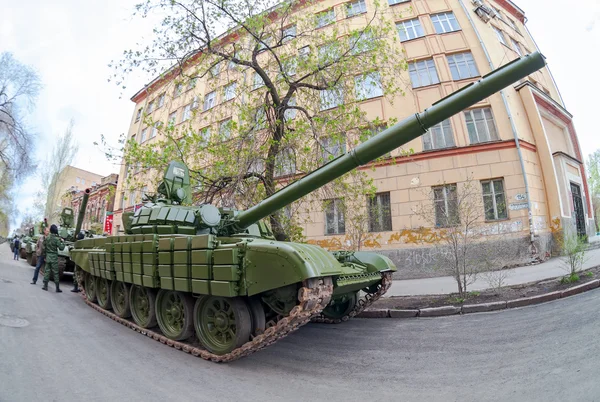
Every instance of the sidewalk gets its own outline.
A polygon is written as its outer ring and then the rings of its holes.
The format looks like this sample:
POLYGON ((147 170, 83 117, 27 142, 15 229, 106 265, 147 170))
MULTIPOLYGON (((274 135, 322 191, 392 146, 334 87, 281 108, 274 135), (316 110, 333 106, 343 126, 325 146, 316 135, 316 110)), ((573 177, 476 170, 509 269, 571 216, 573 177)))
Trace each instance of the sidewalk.
MULTIPOLYGON (((391 287, 385 295, 385 297, 396 296, 421 295, 434 294, 446 294, 457 292, 457 284, 453 277, 445 277, 405 280, 395 280, 391 287)), ((508 277, 505 282, 506 285, 515 285, 563 276, 567 273, 563 260, 559 258, 553 258, 546 262, 531 266, 522 267, 511 269, 508 277)), ((586 252, 583 269, 591 268, 600 264, 600 249, 595 249, 586 252)), ((481 275, 478 275, 477 280, 467 288, 470 291, 478 291, 491 288, 481 275)))

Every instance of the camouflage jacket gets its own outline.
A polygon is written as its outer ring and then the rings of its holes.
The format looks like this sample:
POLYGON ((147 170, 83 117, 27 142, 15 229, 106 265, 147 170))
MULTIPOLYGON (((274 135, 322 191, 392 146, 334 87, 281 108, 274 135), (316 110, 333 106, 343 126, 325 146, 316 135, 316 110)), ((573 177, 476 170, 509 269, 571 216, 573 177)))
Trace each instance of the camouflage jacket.
POLYGON ((39 257, 43 255, 45 256, 45 250, 44 246, 45 240, 45 236, 41 235, 43 236, 40 236, 37 242, 36 253, 37 256, 39 257))
POLYGON ((57 256, 58 250, 62 250, 66 247, 63 242, 59 237, 54 234, 50 234, 46 239, 44 243, 44 249, 47 257, 50 257, 52 255, 57 256))

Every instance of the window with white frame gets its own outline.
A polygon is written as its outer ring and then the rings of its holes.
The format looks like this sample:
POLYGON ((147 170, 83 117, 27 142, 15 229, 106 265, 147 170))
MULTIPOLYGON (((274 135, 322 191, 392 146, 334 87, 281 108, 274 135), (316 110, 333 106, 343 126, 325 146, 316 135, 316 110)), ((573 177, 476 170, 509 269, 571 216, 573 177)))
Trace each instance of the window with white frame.
POLYGON ((147 137, 147 130, 149 129, 145 128, 144 128, 141 133, 141 137, 140 142, 141 143, 145 142, 147 137))
POLYGON ((297 34, 297 29, 296 25, 295 25, 282 29, 282 43, 285 43, 295 38, 297 34))
POLYGON ((500 20, 504 21, 504 18, 502 12, 497 8, 493 6, 491 6, 496 15, 500 20))
POLYGON ((501 43, 507 46, 506 40, 504 34, 501 30, 497 28, 492 26, 493 29, 500 43, 501 43))
POLYGON ((424 31, 422 27, 418 18, 400 22, 396 24, 396 25, 401 41, 405 41, 413 39, 424 36, 424 31))
MULTIPOLYGON (((287 121, 291 120, 295 118, 297 113, 297 109, 291 108, 288 109, 284 111, 284 119, 287 121)), ((294 96, 290 98, 288 102, 288 106, 296 106, 296 97, 294 96)))
POLYGON ((460 27, 457 21, 453 12, 447 12, 431 15, 431 19, 433 23, 435 30, 437 34, 441 34, 460 30, 460 27))
POLYGON ((298 49, 298 55, 303 59, 307 58, 310 53, 310 46, 305 46, 303 47, 298 49))
POLYGON ((323 27, 333 23, 336 19, 334 9, 330 9, 316 15, 316 18, 317 28, 323 27))
POLYGON ((292 77, 296 74, 297 68, 297 59, 295 58, 291 58, 282 62, 282 69, 284 73, 285 73, 287 77, 292 77))
POLYGON ((192 104, 187 104, 189 105, 184 106, 182 115, 181 120, 181 122, 184 122, 190 119, 191 117, 191 108, 192 104))
POLYGON ((327 162, 336 158, 346 152, 346 137, 344 133, 343 135, 339 136, 334 136, 324 137, 320 138, 321 146, 321 157, 323 162, 327 162))
POLYGON ((457 188, 456 184, 451 184, 447 185, 433 187, 436 226, 441 227, 449 227, 457 225, 460 221, 458 206, 457 188))
POLYGON ((342 199, 331 199, 329 200, 325 200, 325 234, 329 235, 338 234, 344 234, 345 230, 344 207, 342 199))
POLYGON ((344 95, 343 88, 340 84, 340 86, 333 88, 325 90, 320 91, 321 111, 330 109, 334 108, 343 104, 344 100, 344 95))
POLYGON ((341 51, 338 42, 333 42, 320 46, 318 49, 318 54, 319 64, 322 65, 336 61, 340 57, 341 51))
POLYGON ((231 138, 231 134, 233 122, 231 118, 230 118, 223 121, 219 124, 219 134, 223 139, 227 139, 231 138))
POLYGON ((253 82, 253 90, 257 89, 263 86, 264 86, 264 82, 261 76, 256 72, 254 73, 253 82))
POLYGON ((197 83, 197 78, 191 78, 188 83, 187 90, 191 90, 191 89, 195 88, 195 87, 197 83))
POLYGON ((176 97, 180 96, 183 91, 183 83, 178 83, 175 85, 174 92, 174 97, 176 97))
POLYGON ((224 101, 228 101, 234 98, 235 96, 236 84, 235 82, 225 86, 224 91, 224 101))
POLYGON ((522 51, 518 42, 511 38, 511 40, 512 46, 515 51, 519 56, 520 57, 524 56, 523 55, 522 51))
POLYGON ((140 120, 142 114, 143 108, 139 108, 136 115, 136 120, 135 120, 136 122, 140 120))
POLYGON ((285 148, 276 156, 275 163, 275 170, 274 174, 276 178, 277 177, 293 174, 296 172, 296 165, 294 151, 290 148, 285 148))
POLYGON ((498 140, 498 134, 495 125, 494 119, 490 108, 479 108, 477 109, 472 109, 464 112, 470 141, 471 144, 473 144, 498 140))
POLYGON ((205 95, 204 103, 203 107, 203 111, 206 111, 214 107, 216 102, 216 91, 213 91, 205 95))
POLYGON ((199 131, 199 133, 202 143, 206 144, 207 143, 210 141, 211 134, 211 130, 209 126, 202 128, 199 131))
POLYGON ((264 107, 258 107, 256 110, 254 117, 255 128, 256 130, 260 130, 266 128, 266 113, 264 107))
POLYGON ((358 54, 374 49, 376 44, 374 35, 372 31, 368 30, 365 30, 355 34, 359 36, 350 36, 349 41, 350 53, 354 55, 358 54))
POLYGON ((217 63, 212 67, 210 68, 210 72, 212 76, 212 77, 216 77, 219 75, 221 68, 222 63, 221 61, 217 63))
POLYGON ((484 203, 485 219, 489 221, 507 219, 508 215, 503 180, 501 179, 494 179, 494 180, 481 181, 482 186, 483 200, 484 203))
POLYGON ((388 0, 388 3, 390 6, 398 4, 407 3, 411 1, 409 0, 388 0))
POLYGON ((154 109, 154 101, 153 101, 149 102, 149 103, 147 107, 147 113, 150 114, 154 109))
POLYGON ((170 125, 174 125, 176 122, 177 111, 175 111, 171 113, 168 118, 168 124, 170 125))
POLYGON ((150 139, 155 138, 158 132, 158 130, 161 125, 161 123, 156 121, 152 128, 150 135, 150 139))
POLYGON ((157 108, 159 108, 163 106, 165 101, 165 93, 164 93, 159 96, 158 101, 157 108))
POLYGON ((389 192, 384 192, 382 193, 378 193, 373 197, 368 197, 369 228, 369 232, 374 232, 391 231, 392 229, 390 194, 389 192))
POLYGON ((472 56, 471 51, 462 53, 447 55, 447 59, 452 76, 453 80, 460 80, 479 76, 479 73, 472 56))
POLYGON ((411 80, 413 89, 414 88, 425 86, 439 83, 439 80, 433 59, 427 59, 417 62, 409 63, 409 73, 411 80))
POLYGON ((432 127, 422 136, 423 140, 423 149, 428 150, 441 149, 455 146, 452 127, 450 119, 448 119, 432 127))
POLYGON ((518 27, 514 21, 512 19, 508 18, 507 17, 509 25, 518 33, 521 34, 521 33, 518 27))
POLYGON ((364 13, 366 13, 366 5, 365 0, 358 0, 348 3, 346 3, 346 13, 347 17, 350 17, 364 13))
POLYGON ((383 89, 381 84, 381 80, 379 72, 372 72, 364 75, 356 76, 355 79, 355 88, 356 96, 358 100, 363 100, 383 96, 383 89))

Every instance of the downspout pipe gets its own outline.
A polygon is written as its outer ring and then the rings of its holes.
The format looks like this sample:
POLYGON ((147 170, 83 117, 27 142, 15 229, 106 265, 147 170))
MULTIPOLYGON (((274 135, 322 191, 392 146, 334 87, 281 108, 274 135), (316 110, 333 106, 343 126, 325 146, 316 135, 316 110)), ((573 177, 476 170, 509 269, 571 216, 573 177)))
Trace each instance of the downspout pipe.
MULTIPOLYGON (((527 176, 518 133, 503 89, 500 93, 502 99, 507 113, 514 138, 523 176, 527 203, 529 228, 530 234, 530 241, 533 253, 535 249, 534 243, 535 237, 535 229, 533 223, 532 207, 527 176)), ((458 0, 473 29, 478 39, 488 62, 491 71, 495 69, 490 56, 477 28, 476 27, 470 14, 464 4, 463 0, 458 0)))

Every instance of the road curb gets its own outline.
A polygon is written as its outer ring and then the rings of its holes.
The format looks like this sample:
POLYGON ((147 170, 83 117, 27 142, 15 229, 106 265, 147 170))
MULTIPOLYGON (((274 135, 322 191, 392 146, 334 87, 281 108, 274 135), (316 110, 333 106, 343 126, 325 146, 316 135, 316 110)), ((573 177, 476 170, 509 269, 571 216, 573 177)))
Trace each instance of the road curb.
POLYGON ((515 308, 538 304, 572 296, 595 289, 600 288, 600 279, 598 279, 560 291, 555 291, 544 294, 512 300, 459 306, 450 305, 432 308, 414 309, 367 309, 357 316, 359 318, 404 318, 427 317, 437 317, 453 315, 495 311, 515 308))

